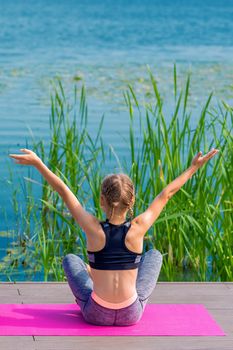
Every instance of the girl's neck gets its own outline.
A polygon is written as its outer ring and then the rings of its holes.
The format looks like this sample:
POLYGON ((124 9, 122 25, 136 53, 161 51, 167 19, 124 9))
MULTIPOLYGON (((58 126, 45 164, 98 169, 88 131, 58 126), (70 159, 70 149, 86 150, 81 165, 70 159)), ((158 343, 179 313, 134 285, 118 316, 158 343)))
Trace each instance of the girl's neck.
POLYGON ((111 218, 110 220, 107 216, 107 220, 111 223, 117 225, 124 223, 126 220, 126 216, 124 215, 118 216, 120 215, 115 215, 111 217, 111 218))

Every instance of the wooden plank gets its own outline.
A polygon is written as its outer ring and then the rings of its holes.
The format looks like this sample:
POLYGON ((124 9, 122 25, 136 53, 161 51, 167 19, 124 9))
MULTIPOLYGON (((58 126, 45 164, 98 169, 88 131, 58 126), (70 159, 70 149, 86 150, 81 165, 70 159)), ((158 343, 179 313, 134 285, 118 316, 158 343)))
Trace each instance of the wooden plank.
POLYGON ((162 350, 232 350, 233 337, 229 337, 225 339, 227 337, 208 337, 204 336, 200 337, 195 336, 191 337, 172 336, 166 337, 159 336, 153 337, 126 337, 128 336, 120 337, 113 336, 109 337, 100 336, 96 337, 39 337, 35 336, 36 349, 41 350, 70 350, 77 349, 100 350, 110 349, 113 350, 119 350, 119 348, 124 348, 128 350, 153 350, 157 349, 162 350))
POLYGON ((233 290, 233 282, 224 282, 224 285, 229 289, 233 290))
MULTIPOLYGON (((210 295, 208 294, 216 295, 220 293, 222 294, 231 295, 231 291, 225 284, 221 283, 222 284, 204 283, 206 284, 200 283, 193 284, 177 283, 172 283, 170 284, 161 282, 157 284, 155 288, 155 292, 161 292, 166 294, 170 294, 171 290, 180 292, 180 291, 184 290, 189 293, 203 295, 210 295)), ((233 288, 233 284, 232 282, 232 286, 233 288)))
MULTIPOLYGON (((159 294, 166 295, 174 295, 182 293, 196 295, 201 295, 201 296, 205 295, 209 296, 210 295, 226 295, 232 296, 233 284, 232 282, 232 289, 224 284, 219 284, 215 285, 211 283, 211 285, 207 284, 189 285, 175 283, 167 284, 163 284, 163 282, 159 282, 156 286, 154 291, 155 295, 159 294), (183 288, 185 285, 185 289, 183 288)), ((23 284, 21 283, 17 285, 21 295, 27 296, 32 294, 35 295, 35 293, 40 295, 43 294, 48 296, 53 294, 53 296, 55 291, 56 294, 63 295, 68 293, 68 297, 73 296, 68 283, 63 283, 59 284, 57 283, 50 288, 51 284, 44 283, 42 284, 23 284), (33 290, 33 293, 30 292, 33 290)))
POLYGON ((2 297, 5 296, 10 296, 17 297, 15 296, 19 295, 19 293, 17 289, 7 290, 2 290, 0 287, 0 301, 2 297))
POLYGON ((53 284, 49 283, 23 284, 22 283, 18 284, 18 288, 21 296, 24 303, 74 303, 75 299, 69 286, 67 282, 63 283, 59 283, 53 284))
POLYGON ((5 304, 14 304, 21 303, 23 302, 21 297, 18 295, 16 296, 12 295, 6 296, 8 295, 3 295, 5 296, 0 296, 0 303, 5 304))
MULTIPOLYGON (((211 286, 208 284, 200 284, 192 286, 188 284, 172 283, 169 287, 169 284, 163 285, 162 282, 158 284, 150 297, 149 302, 158 303, 202 303, 206 305, 206 307, 213 308, 222 308, 226 309, 233 308, 233 295, 232 290, 222 284, 215 286, 211 282, 211 286)), ((64 302, 72 303, 76 301, 69 287, 68 283, 55 283, 51 289, 51 283, 30 283, 25 284, 19 283, 18 288, 21 298, 22 299, 16 299, 28 303, 66 303, 64 302)), ((7 296, 3 297, 6 301, 7 296)))
POLYGON ((0 349, 3 350, 34 350, 36 345, 35 344, 34 338, 31 336, 10 336, 12 337, 6 336, 0 336, 0 349))
POLYGON ((169 298, 169 296, 160 295, 156 295, 154 294, 150 296, 149 301, 151 303, 182 303, 203 304, 208 308, 214 309, 214 308, 218 309, 220 308, 225 309, 229 309, 233 310, 233 300, 231 296, 231 298, 227 298, 223 295, 211 296, 205 296, 195 295, 185 294, 185 292, 184 292, 179 295, 174 294, 174 296, 169 298))
POLYGON ((12 295, 14 296, 18 295, 18 286, 14 283, 0 283, 0 299, 1 297, 1 296, 8 295, 12 295))

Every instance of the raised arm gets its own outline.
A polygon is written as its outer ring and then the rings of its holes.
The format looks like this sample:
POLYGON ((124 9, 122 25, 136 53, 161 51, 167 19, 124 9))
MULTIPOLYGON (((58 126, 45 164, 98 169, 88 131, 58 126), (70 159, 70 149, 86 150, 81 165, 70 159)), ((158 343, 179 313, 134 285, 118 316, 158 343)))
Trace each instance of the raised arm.
POLYGON ((22 149, 20 150, 25 153, 22 155, 13 154, 9 154, 9 156, 15 159, 17 164, 29 165, 33 165, 42 175, 53 188, 61 196, 70 212, 76 221, 81 227, 86 234, 92 236, 92 234, 95 235, 95 231, 99 228, 99 222, 96 217, 95 217, 84 209, 81 204, 76 197, 65 183, 47 167, 37 155, 33 151, 26 149, 22 149))
POLYGON ((15 163, 25 165, 31 165, 35 167, 42 175, 53 188, 56 191, 60 194, 61 194, 65 186, 66 186, 64 182, 48 168, 36 154, 32 151, 28 149, 21 149, 19 150, 25 153, 21 155, 15 154, 9 154, 10 157, 15 159, 15 163))
POLYGON ((134 219, 137 224, 142 235, 144 235, 147 231, 153 224, 160 214, 164 207, 168 201, 187 181, 187 180, 191 178, 194 173, 218 152, 217 148, 212 150, 202 157, 202 152, 198 152, 198 153, 193 159, 191 164, 189 168, 188 168, 179 176, 165 187, 161 193, 155 198, 146 211, 141 214, 134 219))

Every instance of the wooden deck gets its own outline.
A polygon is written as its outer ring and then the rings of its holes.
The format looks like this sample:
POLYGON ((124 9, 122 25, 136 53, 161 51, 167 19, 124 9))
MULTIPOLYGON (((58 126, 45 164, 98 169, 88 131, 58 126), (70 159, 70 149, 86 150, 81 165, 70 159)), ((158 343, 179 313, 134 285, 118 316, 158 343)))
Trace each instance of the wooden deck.
MULTIPOLYGON (((212 350, 216 349, 221 350, 229 349, 233 350, 233 282, 226 282, 220 283, 216 282, 158 282, 156 287, 148 303, 203 303, 218 323, 228 335, 226 336, 195 336, 191 337, 171 336, 167 337, 159 336, 113 336, 109 337, 100 336, 96 337, 85 336, 69 337, 64 336, 60 337, 54 336, 0 336, 0 349, 3 350, 35 350, 53 350, 80 350, 102 350, 106 349, 117 350, 124 348, 128 350, 145 350, 149 349, 168 350, 182 350, 186 349, 193 350, 205 349, 212 350)), ((2 282, 0 285, 0 297, 1 303, 74 303, 74 297, 66 282, 54 283, 56 282, 28 282, 12 283, 2 282)))

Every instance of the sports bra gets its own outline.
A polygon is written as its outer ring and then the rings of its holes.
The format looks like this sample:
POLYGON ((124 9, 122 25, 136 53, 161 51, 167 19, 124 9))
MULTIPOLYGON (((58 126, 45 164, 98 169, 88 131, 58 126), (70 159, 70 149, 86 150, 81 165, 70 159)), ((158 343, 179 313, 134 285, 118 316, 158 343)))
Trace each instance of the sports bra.
POLYGON ((128 249, 125 244, 125 237, 131 225, 130 221, 126 221, 119 225, 111 224, 107 218, 106 221, 100 222, 106 237, 106 243, 104 247, 100 250, 95 252, 87 250, 88 257, 90 266, 95 269, 104 270, 125 270, 134 269, 138 268, 143 253, 136 253, 128 249))

